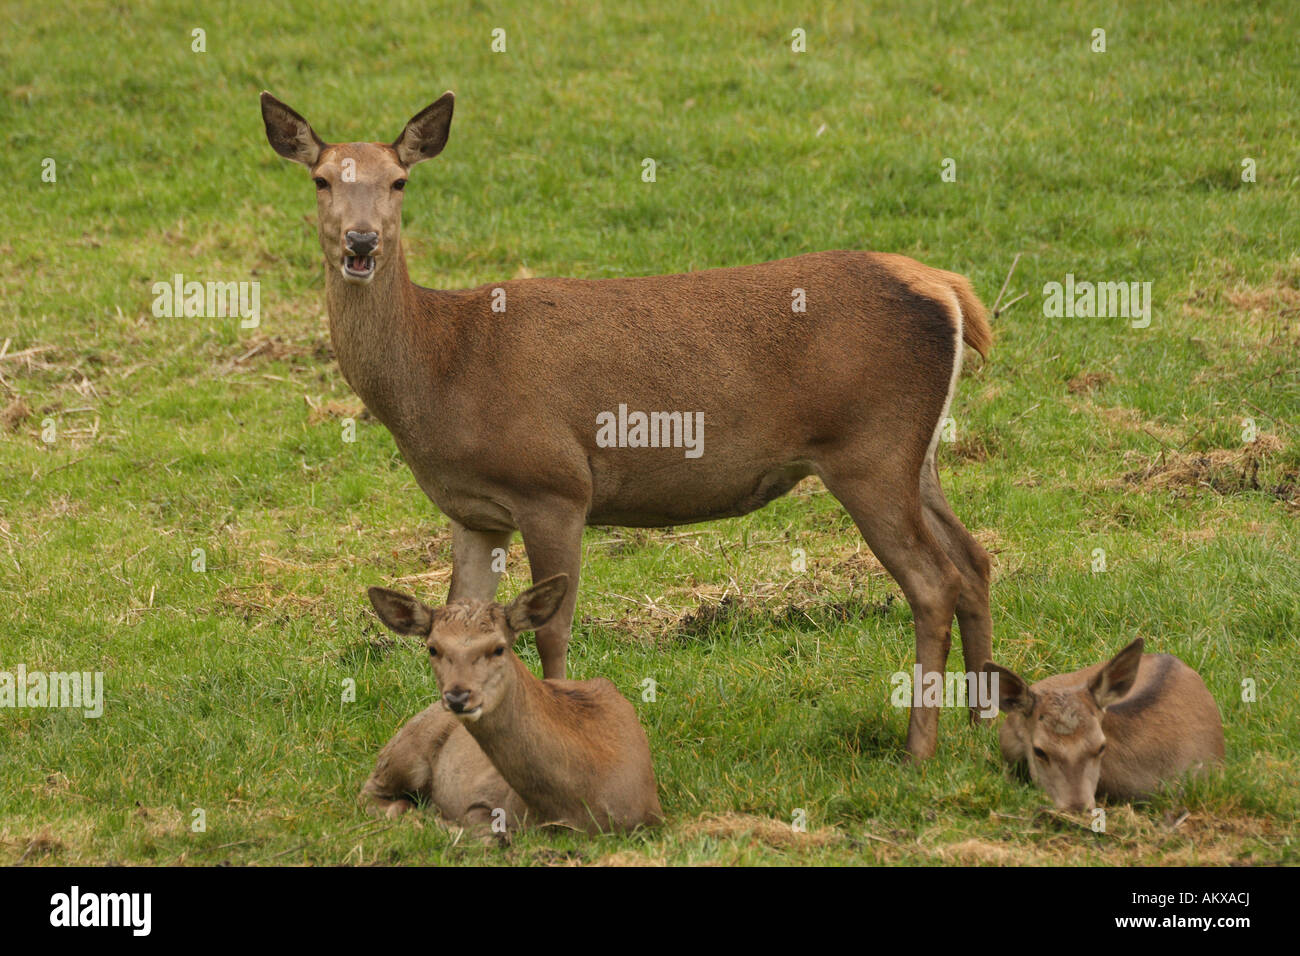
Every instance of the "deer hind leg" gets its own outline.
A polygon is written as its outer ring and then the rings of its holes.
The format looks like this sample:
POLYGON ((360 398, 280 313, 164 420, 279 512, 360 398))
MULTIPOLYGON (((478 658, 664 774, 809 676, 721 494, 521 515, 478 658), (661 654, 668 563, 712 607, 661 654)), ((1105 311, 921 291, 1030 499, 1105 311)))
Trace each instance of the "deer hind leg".
POLYGON ((458 600, 494 601, 501 572, 495 568, 504 566, 504 554, 508 552, 513 531, 474 531, 452 520, 453 554, 453 571, 447 603, 458 600))
MULTIPOLYGON (((987 551, 977 542, 952 511, 942 492, 936 467, 932 455, 923 467, 921 478, 921 495, 926 524, 961 575, 961 587, 956 606, 965 669, 968 674, 978 674, 983 664, 992 658, 992 628, 989 590, 992 565, 987 551)), ((970 715, 972 723, 987 723, 991 718, 981 713, 982 707, 973 697, 970 702, 970 715)))
MULTIPOLYGON (((937 673, 941 682, 951 644, 951 626, 963 578, 926 523, 916 481, 881 481, 879 476, 846 479, 823 475, 828 490, 846 507, 869 547, 901 587, 914 615, 917 660, 923 676, 937 673)), ((909 717, 907 749, 914 761, 931 757, 937 749, 938 709, 933 707, 912 707, 909 717)))

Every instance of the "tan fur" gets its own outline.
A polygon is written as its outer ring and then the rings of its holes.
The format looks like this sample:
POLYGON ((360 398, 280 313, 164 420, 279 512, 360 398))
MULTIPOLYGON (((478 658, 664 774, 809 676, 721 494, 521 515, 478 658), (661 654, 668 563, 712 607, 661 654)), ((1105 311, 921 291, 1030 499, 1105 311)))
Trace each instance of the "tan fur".
MULTIPOLYGON (((445 143, 453 99, 449 92, 410 123, 395 143, 322 144, 297 113, 263 93, 263 113, 271 145, 331 184, 317 196, 332 341, 342 373, 373 414, 388 427, 421 488, 453 522, 453 572, 450 599, 493 599, 498 581, 490 556, 521 531, 534 581, 562 572, 575 582, 558 614, 537 635, 545 677, 562 678, 579 578, 582 531, 587 524, 659 527, 745 514, 786 493, 805 476, 817 475, 846 508, 874 553, 899 583, 914 613, 918 661, 926 673, 945 670, 954 613, 960 624, 966 670, 973 671, 992 656, 988 555, 956 517, 942 494, 932 448, 955 379, 962 341, 986 355, 991 339, 986 312, 965 278, 897 255, 842 251, 814 253, 768 263, 684 274, 592 280, 553 278, 520 279, 449 292, 411 284, 400 239, 402 156, 428 158, 445 143), (622 404, 630 410, 704 413, 704 455, 688 459, 681 448, 598 447, 596 417, 622 404), (361 285, 341 270, 349 230, 380 234, 373 278, 361 285), (345 159, 356 162, 357 183, 339 181, 345 159), (795 288, 807 294, 807 313, 791 311, 795 288), (506 312, 491 311, 502 290, 506 312)), ((913 708, 906 745, 915 758, 935 753, 938 710, 913 708)))
POLYGON ((1007 715, 998 732, 1003 757, 1011 764, 1027 764, 1031 778, 1044 788, 1060 810, 1091 810, 1098 794, 1118 801, 1148 797, 1163 783, 1223 760, 1224 736, 1218 707, 1198 673, 1174 656, 1142 653, 1143 643, 1139 638, 1110 660, 1070 673, 1048 677, 1030 686, 1012 672, 990 663, 983 669, 998 676, 1000 707, 1007 715))
POLYGON ((559 576, 542 582, 520 595, 508 608, 489 602, 461 602, 433 611, 408 596, 371 588, 371 600, 384 623, 398 632, 425 635, 442 697, 400 729, 382 750, 375 769, 362 791, 362 799, 392 817, 407 811, 415 798, 434 804, 448 820, 488 833, 499 820, 507 833, 523 827, 559 823, 592 833, 656 825, 662 818, 648 741, 631 704, 609 680, 538 680, 508 647, 522 630, 536 628, 559 609, 568 581, 559 576))

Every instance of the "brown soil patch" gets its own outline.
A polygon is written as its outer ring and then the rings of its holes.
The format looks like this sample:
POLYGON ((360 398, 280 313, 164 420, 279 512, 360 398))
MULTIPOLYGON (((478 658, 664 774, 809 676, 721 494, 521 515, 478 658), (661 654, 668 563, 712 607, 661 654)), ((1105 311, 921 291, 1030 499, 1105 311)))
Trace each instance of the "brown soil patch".
POLYGON ((1261 475, 1261 467, 1285 447, 1281 439, 1271 433, 1261 433, 1255 441, 1234 449, 1213 449, 1208 451, 1186 452, 1166 449, 1155 455, 1131 451, 1125 455, 1126 463, 1140 466, 1124 474, 1121 482, 1148 491, 1165 490, 1184 494, 1189 490, 1208 489, 1222 495, 1264 490, 1284 501, 1294 501, 1300 493, 1300 475, 1291 473, 1272 479, 1261 475))
POLYGON ((1094 407, 1093 410, 1098 417, 1108 424, 1133 432, 1145 433, 1163 442, 1170 444, 1180 444, 1185 438, 1178 429, 1144 419, 1141 413, 1136 409, 1120 406, 1114 407, 1094 407))
POLYGON ((309 407, 308 424, 315 425, 328 420, 350 418, 363 421, 372 419, 370 412, 359 399, 322 401, 314 400, 309 396, 304 395, 304 400, 309 407))
POLYGON ((1109 372, 1086 372, 1075 376, 1067 382, 1067 391, 1072 394, 1092 393, 1114 380, 1115 376, 1109 372))
POLYGON ((317 340, 291 341, 281 336, 259 335, 240 343, 238 350, 232 354, 217 369, 217 375, 225 375, 260 362, 283 360, 294 362, 310 362, 314 364, 327 364, 334 358, 327 341, 317 340))
POLYGON ((832 828, 825 828, 804 832, 795 831, 790 822, 743 813, 721 813, 717 814, 707 814, 679 828, 678 833, 685 838, 709 837, 717 839, 747 838, 777 849, 809 847, 823 847, 845 841, 845 836, 832 828))
POLYGON ((187 830, 184 815, 175 807, 146 808, 138 805, 133 815, 138 824, 148 836, 155 838, 172 838, 184 834, 187 830))
POLYGON ((664 857, 653 857, 632 851, 620 851, 606 855, 591 865, 599 867, 663 867, 668 865, 664 857))
POLYGON ((267 615, 295 617, 307 616, 323 603, 323 597, 311 597, 277 589, 267 581, 244 586, 230 586, 222 589, 218 595, 222 608, 240 613, 247 622, 260 618, 264 622, 267 615))
POLYGON ((956 460, 977 463, 987 461, 993 453, 989 443, 982 435, 969 435, 950 445, 952 455, 956 460))
POLYGON ((16 431, 20 426, 33 412, 22 396, 17 396, 0 411, 0 425, 10 431, 16 431))
POLYGON ((962 865, 992 865, 996 866, 1023 865, 1037 861, 1036 855, 1028 854, 1028 860, 1025 849, 978 839, 969 839, 958 843, 939 847, 934 851, 937 857, 946 862, 962 865))

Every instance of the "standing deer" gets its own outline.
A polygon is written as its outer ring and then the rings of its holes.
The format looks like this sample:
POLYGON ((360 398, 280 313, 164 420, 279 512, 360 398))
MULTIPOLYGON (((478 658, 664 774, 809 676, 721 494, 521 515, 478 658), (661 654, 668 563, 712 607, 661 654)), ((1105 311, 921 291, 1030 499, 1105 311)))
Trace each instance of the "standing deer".
MULTIPOLYGON (((544 676, 562 678, 577 592, 583 526, 590 524, 661 527, 750 513, 815 474, 848 511, 874 554, 900 585, 913 612, 918 663, 926 674, 945 669, 954 612, 960 625, 966 671, 973 672, 992 656, 988 555, 956 518, 942 493, 934 457, 968 345, 985 356, 992 340, 986 313, 967 279, 897 255, 846 251, 813 253, 758 265, 673 275, 597 280, 540 277, 451 291, 422 288, 409 280, 400 234, 403 191, 411 166, 439 155, 447 142, 455 98, 450 91, 413 117, 393 143, 325 144, 302 116, 264 91, 260 99, 268 141, 281 156, 307 166, 315 183, 332 343, 344 378, 392 435, 421 488, 452 521, 453 571, 449 600, 494 598, 499 575, 491 557, 520 530, 534 582, 562 572, 575 581, 558 613, 537 632, 544 676), (654 412, 650 437, 642 419, 624 431, 626 409, 654 412), (696 423, 693 448, 682 449, 681 423, 696 423), (608 424, 617 408, 620 428, 612 448, 608 424)), ((910 711, 907 747, 914 759, 931 756, 937 747, 937 709, 921 706, 910 711)))
POLYGON ((499 820, 505 829, 556 822, 594 833, 656 825, 662 818, 648 740, 631 703, 605 678, 584 681, 538 680, 510 649, 520 633, 542 626, 559 608, 567 590, 568 577, 558 574, 521 593, 507 608, 493 602, 461 601, 433 611, 408 595, 377 587, 369 589, 370 600, 383 623, 395 632, 424 638, 441 693, 439 700, 405 724, 383 749, 362 793, 363 798, 390 817, 409 810, 411 795, 435 804, 447 819, 484 832, 499 820))
POLYGON ((1031 778, 1044 788, 1059 810, 1078 811, 1093 808, 1097 794, 1125 801, 1149 796, 1162 782, 1224 759, 1224 735, 1219 711, 1212 695, 1196 671, 1171 654, 1143 654, 1144 640, 1138 637, 1110 660, 1070 673, 1051 676, 1030 686, 1014 672, 991 662, 984 664, 985 673, 996 674, 999 708, 1008 716, 998 731, 1003 758, 1012 764, 1027 763, 1031 778))

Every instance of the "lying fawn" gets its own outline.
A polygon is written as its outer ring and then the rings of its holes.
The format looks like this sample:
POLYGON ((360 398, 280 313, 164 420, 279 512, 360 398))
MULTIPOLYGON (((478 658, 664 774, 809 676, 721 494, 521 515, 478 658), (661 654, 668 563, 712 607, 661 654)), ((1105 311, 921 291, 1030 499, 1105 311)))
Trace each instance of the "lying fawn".
POLYGON ((391 817, 407 811, 414 796, 436 805, 445 817, 468 828, 513 829, 556 822, 589 832, 604 832, 657 824, 662 818, 648 741, 631 704, 609 680, 538 680, 510 648, 521 632, 535 630, 554 615, 566 596, 568 577, 560 573, 521 593, 509 606, 483 601, 457 601, 434 611, 407 595, 381 588, 369 588, 370 600, 383 623, 395 632, 424 637, 441 694, 440 699, 401 728, 382 750, 361 797, 391 817))
POLYGON ((1149 795, 1161 784, 1224 757, 1224 734, 1217 704, 1197 672, 1171 654, 1143 654, 1144 641, 1139 637, 1109 661, 1029 685, 1013 672, 989 661, 982 669, 997 676, 998 707, 1008 716, 998 731, 1003 758, 1013 764, 1027 762, 1031 778, 1045 789, 1059 810, 1076 811, 1094 808, 1097 793, 1124 801, 1149 795))

